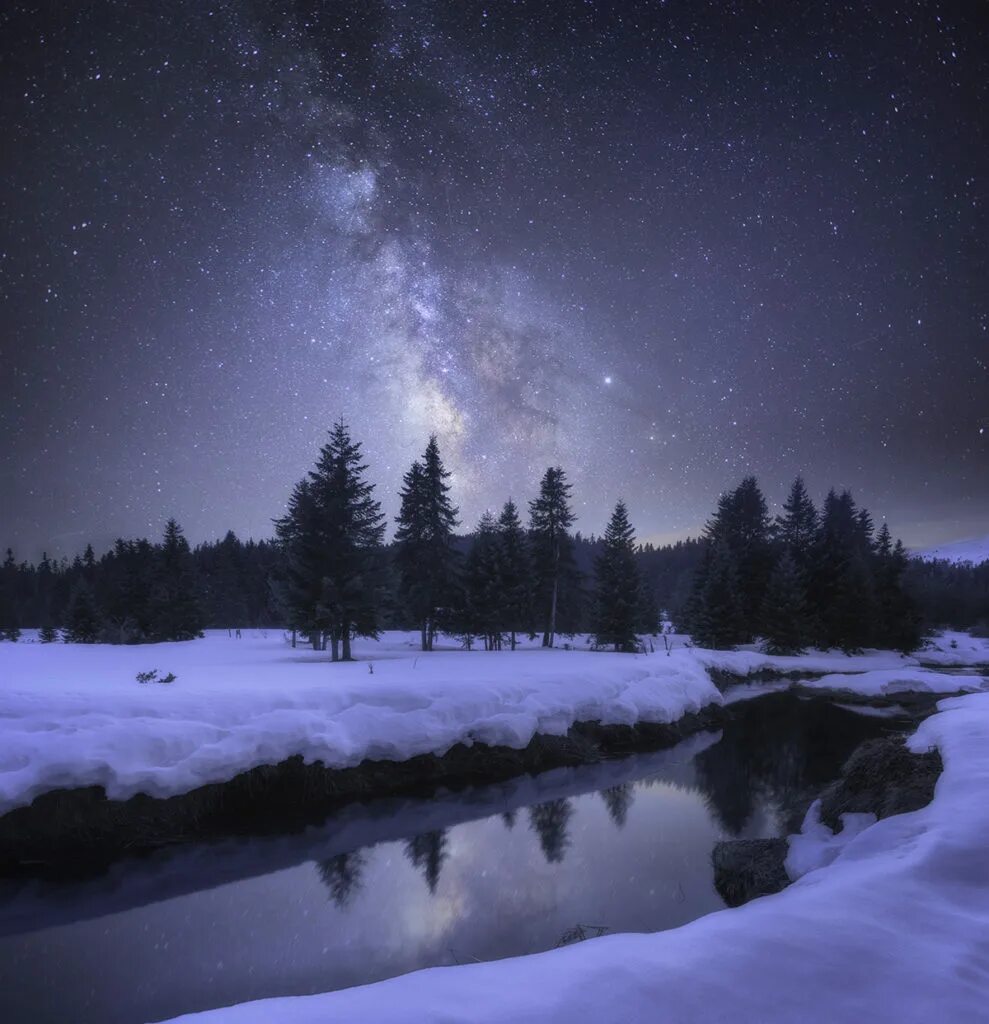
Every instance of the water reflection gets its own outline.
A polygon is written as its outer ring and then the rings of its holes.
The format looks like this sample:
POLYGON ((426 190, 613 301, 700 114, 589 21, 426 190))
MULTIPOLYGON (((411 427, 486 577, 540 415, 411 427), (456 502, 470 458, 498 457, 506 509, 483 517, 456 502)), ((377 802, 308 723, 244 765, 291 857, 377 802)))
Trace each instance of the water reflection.
POLYGON ((0 1015, 6 1024, 45 1020, 124 1022, 152 1020, 247 999, 320 991, 373 981, 425 966, 490 959, 541 950, 603 931, 643 931, 674 927, 723 906, 713 887, 709 855, 715 842, 726 835, 776 835, 861 739, 886 731, 890 724, 784 694, 737 706, 722 735, 697 736, 677 749, 537 776, 433 799, 394 801, 347 809, 320 829, 296 836, 201 848, 117 866, 103 881, 59 887, 9 883, 0 893, 0 1015))

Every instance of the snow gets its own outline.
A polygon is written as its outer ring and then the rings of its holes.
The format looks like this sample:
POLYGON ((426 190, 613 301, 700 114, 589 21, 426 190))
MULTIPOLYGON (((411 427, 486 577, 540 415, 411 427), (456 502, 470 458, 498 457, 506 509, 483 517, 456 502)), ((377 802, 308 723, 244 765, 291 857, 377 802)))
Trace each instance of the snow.
POLYGON ((415 655, 402 633, 369 647, 373 662, 329 665, 325 654, 288 647, 279 634, 232 640, 223 632, 199 641, 142 647, 12 644, 0 646, 0 813, 29 802, 40 793, 60 787, 102 785, 111 798, 122 799, 140 792, 164 798, 296 755, 339 769, 372 760, 402 760, 426 753, 443 754, 458 742, 525 747, 536 733, 562 736, 578 720, 609 724, 668 723, 722 698, 696 659, 537 649, 495 652, 440 651, 415 655), (177 675, 172 684, 136 683, 136 673, 152 669, 177 675))
POLYGON ((800 833, 789 837, 788 852, 785 865, 788 876, 795 881, 810 871, 830 864, 852 839, 878 819, 872 813, 846 813, 839 816, 843 828, 835 834, 820 819, 820 800, 814 800, 806 815, 800 833))
POLYGON ((982 676, 973 674, 946 674, 923 668, 905 668, 873 670, 857 674, 841 673, 832 673, 813 679, 802 680, 801 685, 806 688, 833 691, 852 691, 859 695, 867 697, 880 697, 911 692, 920 693, 949 694, 964 691, 976 691, 982 689, 985 681, 982 676))
POLYGON ((468 1019, 477 1024, 526 1021, 544 1024, 643 1024, 661 1019, 686 1024, 729 1021, 733 1024, 800 1021, 804 1024, 870 1021, 984 1023, 989 994, 989 859, 989 693, 942 700, 939 713, 923 722, 909 743, 916 752, 937 745, 946 764, 931 804, 919 811, 884 819, 845 837, 829 863, 811 868, 784 892, 699 919, 681 928, 652 935, 613 935, 529 957, 421 971, 375 984, 322 995, 264 1000, 177 1019, 198 1024, 325 1024, 340 1021, 434 1024, 468 1019))
MULTIPOLYGON (((194 642, 143 646, 71 645, 30 642, 0 644, 0 814, 25 803, 54 788, 103 786, 110 798, 123 799, 140 792, 162 798, 233 778, 238 773, 296 755, 337 768, 353 766, 366 759, 399 761, 423 754, 443 754, 458 742, 525 747, 535 734, 563 735, 577 721, 599 721, 606 724, 666 723, 724 700, 709 678, 709 669, 720 668, 744 678, 757 672, 828 673, 820 680, 801 684, 855 691, 869 698, 913 689, 936 694, 982 688, 981 676, 940 674, 921 668, 919 659, 877 650, 852 657, 837 652, 811 653, 798 657, 772 657, 751 649, 722 653, 692 648, 675 636, 673 650, 640 655, 531 647, 512 652, 441 650, 421 655, 411 634, 389 633, 380 642, 356 645, 360 662, 330 665, 326 654, 289 646, 278 631, 250 633, 238 641, 217 630, 194 642), (136 674, 154 669, 177 676, 172 684, 136 683, 136 674)), ((948 633, 920 657, 948 664, 989 664, 989 642, 948 633)))
POLYGON ((950 542, 918 552, 919 557, 929 560, 944 559, 954 562, 970 562, 977 564, 989 559, 989 535, 977 537, 950 542))

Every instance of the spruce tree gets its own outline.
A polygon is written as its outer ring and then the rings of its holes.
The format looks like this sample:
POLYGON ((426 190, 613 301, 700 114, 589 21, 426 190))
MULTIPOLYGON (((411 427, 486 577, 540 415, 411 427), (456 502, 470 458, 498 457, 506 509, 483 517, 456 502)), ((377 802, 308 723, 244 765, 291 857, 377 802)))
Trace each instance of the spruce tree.
POLYGON ((39 631, 39 641, 42 643, 52 643, 58 640, 58 629, 50 622, 43 625, 39 631))
POLYGON ((902 579, 907 566, 907 555, 900 540, 893 542, 887 525, 884 521, 877 534, 875 546, 875 594, 876 610, 874 642, 876 646, 908 653, 919 647, 922 639, 919 624, 919 616, 914 602, 904 589, 902 579))
POLYGON ((396 533, 395 558, 400 578, 400 591, 405 605, 420 629, 422 651, 432 650, 434 637, 458 599, 459 567, 453 532, 458 523, 458 513, 449 496, 448 473, 443 466, 436 437, 432 435, 421 461, 416 461, 404 477, 396 533))
POLYGON ((361 444, 352 440, 344 422, 335 423, 308 478, 295 487, 286 516, 276 522, 276 530, 286 550, 286 565, 280 583, 280 595, 289 613, 289 625, 307 633, 317 647, 323 647, 327 636, 331 642, 332 660, 352 661, 351 640, 358 636, 377 638, 379 634, 379 612, 383 568, 380 548, 384 529, 384 517, 373 495, 374 485, 366 480, 367 467, 362 461, 361 444))
POLYGON ((822 649, 839 648, 848 652, 859 650, 866 644, 874 631, 874 608, 871 557, 866 548, 866 537, 861 516, 850 493, 846 490, 839 495, 832 488, 825 500, 817 538, 813 547, 809 575, 809 597, 818 633, 817 642, 822 649))
POLYGON ((742 642, 746 642, 761 631, 761 614, 766 585, 773 562, 769 517, 765 500, 754 477, 746 477, 735 490, 722 495, 719 499, 717 511, 705 528, 705 538, 711 543, 726 549, 734 566, 743 632, 742 642))
POLYGON ((483 637, 485 650, 501 649, 501 624, 505 602, 501 586, 498 526, 491 512, 487 510, 480 519, 466 562, 462 602, 465 630, 457 630, 466 637, 477 635, 483 637))
POLYGON ((725 542, 716 541, 709 543, 697 573, 693 592, 689 601, 686 615, 688 628, 693 642, 700 647, 715 649, 729 649, 747 641, 749 636, 743 615, 734 554, 725 542))
POLYGON ((777 655, 793 655, 802 653, 813 637, 807 606, 804 583, 796 561, 788 547, 783 551, 768 581, 762 614, 763 630, 763 648, 767 653, 777 655))
POLYGON ((3 564, 0 568, 0 641, 18 642, 21 633, 19 625, 18 602, 18 585, 19 575, 12 550, 8 546, 3 564))
POLYGON ((816 509, 807 491, 802 478, 798 476, 794 481, 783 507, 783 513, 777 517, 774 523, 774 531, 777 540, 791 555, 800 569, 807 566, 817 533, 818 525, 818 517, 816 509))
POLYGON ((508 631, 511 650, 516 650, 518 632, 528 633, 532 628, 532 567, 527 538, 514 503, 510 498, 504 505, 498 520, 498 569, 502 602, 502 626, 508 631))
POLYGON ((197 591, 197 584, 189 546, 180 526, 173 517, 167 521, 162 544, 157 553, 150 611, 152 636, 155 641, 186 641, 201 637, 205 623, 197 591))
POLYGON ((322 600, 325 554, 321 539, 320 512, 311 480, 305 478, 296 484, 289 499, 286 514, 275 521, 275 530, 283 552, 283 562, 272 576, 272 588, 288 627, 308 638, 315 651, 323 650, 332 625, 322 600))
POLYGON ((555 641, 561 584, 570 569, 571 545, 568 530, 576 518, 570 507, 571 488, 561 467, 549 467, 541 480, 539 497, 529 502, 530 532, 533 548, 537 599, 541 602, 541 610, 545 623, 542 643, 543 647, 552 647, 555 641))
POLYGON ((103 622, 92 591, 86 580, 79 578, 73 588, 65 614, 65 627, 63 631, 63 640, 67 643, 94 644, 99 640, 103 622))
POLYGON ((639 618, 640 581, 635 559, 635 538, 624 501, 618 500, 605 531, 603 549, 596 561, 596 586, 595 643, 600 646, 613 645, 615 651, 634 652, 639 648, 636 630, 639 618))

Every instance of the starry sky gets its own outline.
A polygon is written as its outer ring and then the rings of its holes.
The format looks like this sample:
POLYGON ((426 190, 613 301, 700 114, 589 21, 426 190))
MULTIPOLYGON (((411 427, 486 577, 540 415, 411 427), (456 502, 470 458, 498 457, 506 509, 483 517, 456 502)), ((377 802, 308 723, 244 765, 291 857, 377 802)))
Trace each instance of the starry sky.
POLYGON ((697 532, 721 490, 754 472, 775 504, 799 471, 818 498, 829 485, 846 486, 913 546, 984 534, 989 523, 989 145, 989 17, 981 2, 669 2, 357 0, 12 3, 0 10, 0 496, 0 541, 28 559, 158 532, 174 514, 193 542, 223 535, 268 536, 293 484, 310 466, 330 424, 342 415, 362 442, 386 512, 394 515, 402 472, 437 432, 466 525, 510 495, 527 501, 549 463, 569 471, 581 531, 600 533, 614 499, 624 496, 641 539, 661 541, 697 532))

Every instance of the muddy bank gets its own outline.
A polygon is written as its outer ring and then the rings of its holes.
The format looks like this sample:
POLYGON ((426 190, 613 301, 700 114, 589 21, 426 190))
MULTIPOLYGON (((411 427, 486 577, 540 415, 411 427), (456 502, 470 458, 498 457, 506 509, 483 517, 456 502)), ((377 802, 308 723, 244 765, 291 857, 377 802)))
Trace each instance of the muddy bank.
POLYGON ((712 705, 667 724, 649 723, 627 726, 578 723, 564 736, 536 735, 525 748, 458 744, 441 756, 423 755, 404 761, 367 761, 348 769, 328 769, 321 763, 305 764, 300 756, 245 772, 224 783, 207 785, 183 795, 162 799, 139 795, 124 801, 109 800, 101 786, 58 791, 42 794, 29 805, 0 816, 0 874, 91 874, 121 857, 183 843, 227 837, 295 832, 324 820, 333 810, 351 802, 398 795, 428 795, 440 785, 452 791, 558 767, 579 765, 636 751, 664 749, 699 731, 718 726, 725 719, 726 709, 712 705))
MULTIPOLYGON (((840 777, 821 793, 821 821, 836 833, 840 830, 842 813, 872 813, 879 819, 916 810, 930 803, 944 764, 937 749, 916 755, 908 749, 904 735, 892 735, 867 741, 857 748, 844 766, 840 777)), ((724 841, 716 845, 712 854, 716 889, 729 906, 738 906, 752 899, 780 891, 791 883, 783 865, 788 852, 788 840, 780 838, 724 841)))

